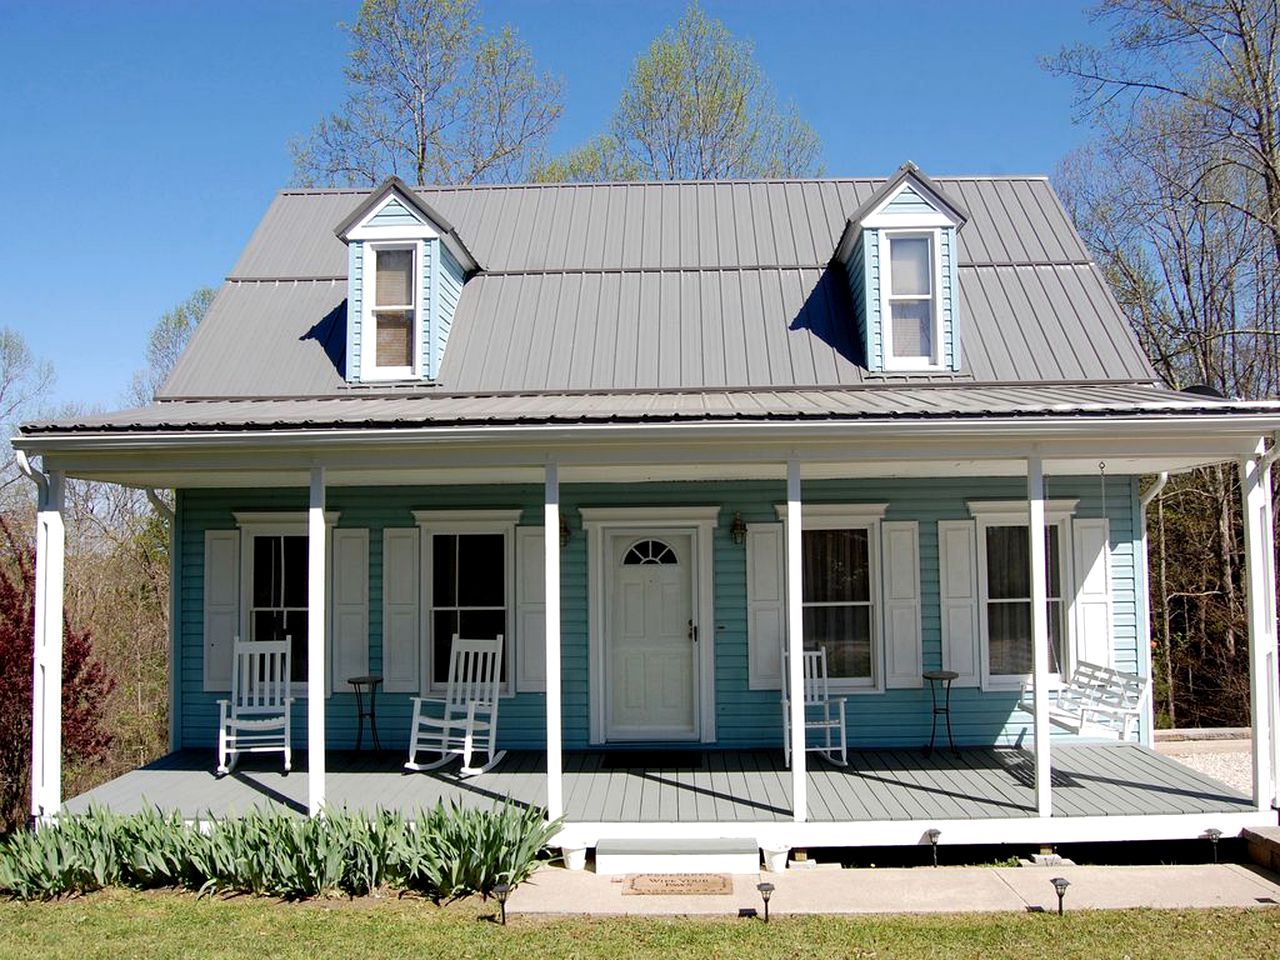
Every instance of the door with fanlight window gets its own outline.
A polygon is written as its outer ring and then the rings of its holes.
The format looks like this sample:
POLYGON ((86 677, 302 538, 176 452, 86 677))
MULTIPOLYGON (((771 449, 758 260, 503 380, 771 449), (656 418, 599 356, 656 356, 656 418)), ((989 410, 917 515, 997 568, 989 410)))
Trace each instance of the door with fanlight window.
POLYGON ((653 530, 634 534, 611 534, 606 555, 609 569, 606 616, 605 668, 606 684, 606 734, 609 740, 685 740, 698 738, 699 638, 694 616, 693 533, 653 530))

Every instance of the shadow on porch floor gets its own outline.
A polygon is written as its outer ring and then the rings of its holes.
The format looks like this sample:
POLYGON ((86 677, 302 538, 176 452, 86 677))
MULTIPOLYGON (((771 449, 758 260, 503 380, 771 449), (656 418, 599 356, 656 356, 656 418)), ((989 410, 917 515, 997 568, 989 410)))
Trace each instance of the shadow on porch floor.
MULTIPOLYGON (((809 819, 822 822, 1028 817, 1034 815, 1032 755, 1014 748, 965 748, 957 755, 941 750, 926 758, 918 748, 853 751, 849 768, 835 768, 814 757, 809 760, 809 819)), ((565 799, 567 819, 573 822, 745 822, 790 820, 790 772, 783 766, 781 750, 705 751, 699 763, 608 766, 598 751, 565 754, 565 799)), ((1054 816, 1183 814, 1250 811, 1250 800, 1228 787, 1136 744, 1075 744, 1052 748, 1054 816)), ((98 804, 125 814, 153 805, 191 817, 236 815, 257 807, 305 812, 307 795, 306 753, 296 752, 293 773, 284 776, 277 756, 246 757, 231 776, 215 778, 212 750, 177 752, 67 801, 66 809, 76 813, 98 804)), ((428 773, 404 773, 402 753, 333 751, 328 754, 327 793, 330 806, 369 810, 382 807, 410 812, 441 800, 473 807, 488 807, 508 799, 521 805, 546 803, 545 756, 537 751, 512 751, 496 769, 479 777, 461 778, 451 769, 428 773)))

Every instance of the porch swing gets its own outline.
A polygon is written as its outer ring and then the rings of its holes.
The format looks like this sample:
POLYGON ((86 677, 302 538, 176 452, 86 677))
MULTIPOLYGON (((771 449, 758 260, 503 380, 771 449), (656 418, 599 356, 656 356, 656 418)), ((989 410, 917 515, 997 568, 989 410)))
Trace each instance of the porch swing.
MULTIPOLYGON (((1059 687, 1048 691, 1048 718, 1050 723, 1071 733, 1114 737, 1126 742, 1135 733, 1149 692, 1149 680, 1136 675, 1123 673, 1109 666, 1076 659, 1069 675, 1059 687)), ((1022 681, 1017 708, 1035 716, 1034 684, 1022 681)), ((1099 461, 1101 514, 1107 518, 1106 462, 1099 461)))

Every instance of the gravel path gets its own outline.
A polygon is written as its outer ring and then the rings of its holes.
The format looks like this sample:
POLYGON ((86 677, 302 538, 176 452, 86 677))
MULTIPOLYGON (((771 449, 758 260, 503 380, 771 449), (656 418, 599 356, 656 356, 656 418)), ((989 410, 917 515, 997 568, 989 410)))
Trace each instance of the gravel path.
POLYGON ((1252 793, 1252 757, 1246 741, 1244 749, 1235 748, 1219 750, 1178 750, 1179 744, 1173 743, 1160 744, 1160 752, 1190 768, 1215 779, 1247 795, 1252 793))

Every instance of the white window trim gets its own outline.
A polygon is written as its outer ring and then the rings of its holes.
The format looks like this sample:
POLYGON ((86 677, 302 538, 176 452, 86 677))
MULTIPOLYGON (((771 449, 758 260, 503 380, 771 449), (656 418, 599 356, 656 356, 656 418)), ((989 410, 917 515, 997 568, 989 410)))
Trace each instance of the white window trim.
POLYGON ((425 316, 423 270, 425 244, 422 240, 404 239, 404 233, 399 233, 397 239, 366 242, 363 255, 361 305, 362 345, 360 371, 362 381, 390 381, 416 378, 423 369, 422 345, 425 316), (395 309, 376 307, 377 255, 378 251, 393 251, 410 250, 413 254, 412 274, 414 294, 411 329, 413 363, 409 366, 384 367, 377 364, 377 331, 375 313, 376 309, 395 309))
POLYGON ((885 370, 908 371, 939 371, 945 369, 943 358, 943 322, 940 296, 942 287, 941 250, 941 229, 936 227, 908 226, 905 222, 902 227, 880 230, 880 298, 882 361, 885 370), (892 284, 891 247, 893 239, 928 239, 930 248, 931 293, 928 301, 931 306, 932 332, 931 336, 932 352, 929 357, 896 357, 893 352, 892 284))
MULTIPOLYGON (((842 504, 806 504, 801 505, 802 530, 847 529, 864 529, 868 531, 869 569, 869 591, 871 611, 871 659, 872 677, 864 679, 829 677, 829 686, 835 692, 841 694, 878 694, 886 691, 883 618, 884 610, 881 562, 881 524, 888 508, 888 503, 842 504)), ((786 525, 788 510, 786 504, 776 504, 775 509, 779 519, 786 525)))
MULTIPOLYGON (((306 514, 301 512, 253 512, 238 511, 232 513, 240 533, 240 583, 239 636, 243 642, 251 638, 251 619, 253 576, 254 538, 258 536, 309 536, 306 514)), ((333 590, 332 533, 340 517, 338 511, 325 511, 326 537, 326 575, 325 590, 326 606, 331 607, 333 590)), ((310 691, 308 681, 292 681, 290 685, 290 695, 297 699, 305 699, 310 691)), ((331 625, 331 612, 326 610, 326 629, 331 625)), ((325 636, 326 657, 332 638, 325 636)), ((331 693, 326 680, 326 697, 331 693)))
MULTIPOLYGON (((967 507, 976 521, 977 531, 975 542, 978 583, 979 650, 981 686, 985 690, 1016 690, 1032 680, 1032 675, 994 675, 990 669, 990 645, 988 610, 987 530, 991 527, 1030 525, 1029 504, 1025 501, 1008 501, 967 501, 967 507)), ((1075 582, 1073 559, 1071 520, 1075 514, 1079 501, 1075 499, 1045 500, 1045 526, 1058 528, 1059 567, 1062 617, 1061 629, 1066 655, 1063 668, 1069 673, 1076 658, 1076 636, 1073 627, 1075 582)), ((1061 673, 1050 673, 1049 678, 1051 687, 1060 686, 1064 681, 1061 673)))
POLYGON ((502 534, 504 538, 504 600, 506 628, 504 633, 503 654, 507 677, 500 687, 500 695, 506 699, 516 694, 516 610, 515 593, 516 583, 515 532, 522 510, 414 510, 413 516, 420 530, 421 539, 419 632, 421 647, 420 660, 420 690, 427 694, 444 694, 446 683, 430 683, 435 645, 433 618, 433 545, 430 538, 435 535, 502 534))

